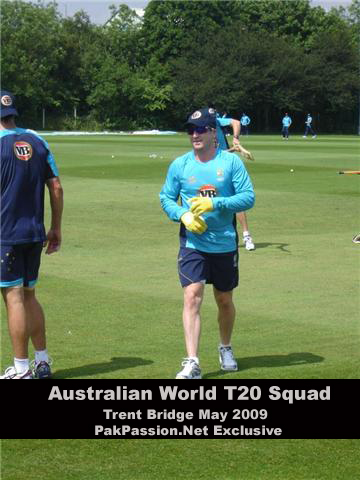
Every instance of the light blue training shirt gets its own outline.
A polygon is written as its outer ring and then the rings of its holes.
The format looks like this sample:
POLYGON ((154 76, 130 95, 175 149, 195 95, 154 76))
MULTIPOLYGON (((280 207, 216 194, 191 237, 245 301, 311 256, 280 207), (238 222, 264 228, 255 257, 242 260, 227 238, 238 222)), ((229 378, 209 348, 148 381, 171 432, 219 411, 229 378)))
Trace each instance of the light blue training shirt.
POLYGON ((289 116, 285 116, 282 121, 283 126, 285 127, 289 127, 291 125, 292 121, 290 117, 289 116))
POLYGON ((189 199, 199 196, 212 198, 214 210, 202 215, 209 229, 202 234, 195 234, 183 228, 180 233, 182 246, 210 253, 222 253, 235 251, 237 247, 237 234, 234 222, 234 213, 249 209, 254 205, 255 197, 252 183, 245 167, 240 158, 235 154, 227 152, 218 147, 214 158, 207 162, 201 162, 197 160, 193 150, 177 158, 170 164, 165 182, 160 193, 160 200, 162 208, 171 220, 179 222, 183 214, 190 210, 191 205, 189 199), (180 197, 181 204, 176 203, 180 197))

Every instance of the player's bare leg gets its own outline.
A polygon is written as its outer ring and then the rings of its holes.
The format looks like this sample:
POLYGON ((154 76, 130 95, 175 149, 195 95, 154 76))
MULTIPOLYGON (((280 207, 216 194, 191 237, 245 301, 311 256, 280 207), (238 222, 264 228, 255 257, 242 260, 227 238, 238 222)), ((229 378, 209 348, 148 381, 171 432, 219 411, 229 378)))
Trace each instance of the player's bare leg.
POLYGON ((246 249, 250 251, 255 250, 255 246, 253 242, 252 238, 249 232, 246 213, 244 212, 238 212, 236 215, 237 220, 240 222, 242 229, 243 235, 243 239, 245 246, 246 249))
POLYGON ((184 291, 183 323, 186 348, 188 357, 198 357, 198 349, 201 329, 200 310, 204 294, 204 284, 200 283, 193 283, 183 289, 184 291))
POLYGON ((24 294, 23 287, 9 287, 1 289, 6 306, 9 332, 14 355, 14 365, 7 368, 4 374, 0 376, 0 379, 32 379, 33 377, 30 369, 28 355, 28 348, 29 336, 24 301, 24 294))
POLYGON ((227 371, 236 371, 238 368, 231 345, 231 338, 235 321, 236 310, 233 301, 233 291, 225 292, 221 292, 214 287, 213 289, 215 298, 218 308, 218 319, 220 339, 221 343, 219 346, 219 358, 221 369, 227 371))
POLYGON ((45 350, 46 348, 45 323, 45 319, 44 315, 43 310, 35 295, 35 289, 25 288, 24 291, 24 301, 26 312, 28 324, 29 334, 33 343, 35 350, 45 350))
POLYGON ((28 349, 29 333, 27 323, 24 301, 24 289, 21 287, 14 287, 10 288, 2 288, 2 293, 5 303, 7 311, 8 323, 9 332, 12 344, 14 356, 19 359, 24 359, 28 358, 28 349))
POLYGON ((176 375, 176 379, 201 379, 201 373, 198 356, 198 351, 201 327, 200 314, 200 310, 204 293, 204 284, 200 283, 193 283, 183 289, 184 293, 183 323, 187 356, 182 363, 182 370, 176 375))
POLYGON ((35 295, 35 289, 31 288, 24 288, 25 305, 27 318, 30 337, 35 349, 35 360, 32 362, 33 374, 37 379, 46 379, 51 378, 52 375, 50 366, 52 362, 49 357, 46 347, 46 341, 45 318, 43 310, 35 295))
POLYGON ((220 340, 223 345, 230 345, 231 341, 231 337, 235 320, 236 312, 232 297, 232 291, 228 292, 222 292, 218 290, 214 287, 213 289, 215 298, 218 308, 218 322, 219 326, 220 340))
POLYGON ((248 231, 248 226, 246 213, 244 212, 238 212, 236 215, 237 218, 241 225, 243 233, 244 232, 248 231))

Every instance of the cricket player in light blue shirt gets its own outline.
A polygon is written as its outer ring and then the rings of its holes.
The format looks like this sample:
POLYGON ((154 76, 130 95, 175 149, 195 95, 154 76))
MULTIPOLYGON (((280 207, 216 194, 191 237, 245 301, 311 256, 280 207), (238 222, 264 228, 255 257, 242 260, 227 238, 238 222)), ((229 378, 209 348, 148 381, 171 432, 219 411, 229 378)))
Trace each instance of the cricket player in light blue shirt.
POLYGON ((249 133, 250 118, 244 112, 240 120, 241 126, 241 134, 246 135, 250 134, 249 133))
POLYGON ((303 138, 306 138, 309 132, 310 134, 311 132, 312 138, 316 138, 316 134, 312 127, 312 118, 310 114, 311 113, 309 113, 306 118, 305 123, 306 126, 305 131, 303 138))
POLYGON ((236 213, 253 207, 255 197, 251 181, 243 163, 237 155, 223 150, 217 147, 215 115, 209 112, 209 107, 193 112, 187 123, 188 132, 193 149, 187 153, 175 159, 169 167, 166 179, 160 194, 162 208, 171 220, 180 222, 180 247, 178 259, 179 277, 184 293, 183 321, 187 354, 182 364, 182 370, 176 375, 177 379, 201 379, 201 373, 198 355, 200 332, 200 309, 204 294, 205 283, 213 284, 213 290, 219 313, 218 318, 221 342, 219 348, 220 368, 226 371, 237 371, 237 364, 231 346, 231 336, 235 319, 235 309, 232 298, 232 291, 238 284, 238 243, 236 227, 234 219, 236 213))
POLYGON ((289 128, 292 123, 292 121, 288 113, 285 113, 285 115, 282 120, 282 135, 283 139, 287 139, 288 141, 289 135, 289 128))

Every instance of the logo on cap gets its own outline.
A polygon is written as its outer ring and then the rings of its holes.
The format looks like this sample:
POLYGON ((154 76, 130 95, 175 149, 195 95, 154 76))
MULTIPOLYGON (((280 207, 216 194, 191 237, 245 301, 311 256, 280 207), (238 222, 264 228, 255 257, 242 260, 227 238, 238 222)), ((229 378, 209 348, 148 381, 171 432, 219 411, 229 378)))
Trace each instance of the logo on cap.
POLYGON ((195 111, 191 116, 191 119, 197 119, 201 117, 202 115, 203 114, 199 111, 195 111))
POLYGON ((22 141, 16 141, 14 145, 14 152, 16 156, 19 160, 26 161, 30 160, 32 156, 32 147, 29 143, 22 141))
POLYGON ((11 106, 13 102, 12 103, 12 99, 9 95, 5 95, 1 97, 1 104, 7 107, 11 106))

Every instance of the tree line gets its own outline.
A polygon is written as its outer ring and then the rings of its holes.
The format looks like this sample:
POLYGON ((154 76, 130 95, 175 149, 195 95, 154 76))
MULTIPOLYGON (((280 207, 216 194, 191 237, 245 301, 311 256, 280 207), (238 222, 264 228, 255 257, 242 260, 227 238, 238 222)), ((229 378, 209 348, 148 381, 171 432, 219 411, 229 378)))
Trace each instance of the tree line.
POLYGON ((221 111, 238 119, 244 111, 252 118, 252 130, 260 132, 279 131, 282 116, 286 111, 292 116, 295 128, 303 129, 305 114, 311 113, 318 131, 346 133, 357 133, 359 110, 359 68, 360 0, 353 0, 350 6, 328 10, 311 6, 309 0, 153 0, 149 2, 142 19, 126 5, 110 7, 108 21, 103 25, 94 24, 83 10, 70 17, 62 17, 55 3, 1 0, 1 70, 2 88, 16 93, 22 121, 40 129, 46 112, 46 129, 88 130, 181 129, 187 115, 196 108, 212 103, 221 111))

